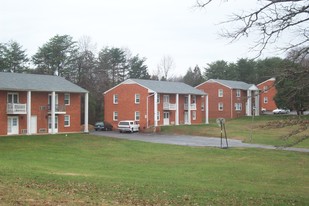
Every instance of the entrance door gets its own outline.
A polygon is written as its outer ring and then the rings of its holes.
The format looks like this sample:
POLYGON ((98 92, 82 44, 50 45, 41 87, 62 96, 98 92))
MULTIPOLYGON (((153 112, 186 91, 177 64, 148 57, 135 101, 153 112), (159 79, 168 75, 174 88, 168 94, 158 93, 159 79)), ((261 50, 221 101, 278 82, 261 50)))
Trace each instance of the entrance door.
POLYGON ((30 133, 32 134, 36 134, 37 132, 37 116, 31 116, 31 124, 30 133))
POLYGON ((18 116, 8 116, 8 133, 7 131, 8 135, 10 135, 19 134, 19 125, 18 116))
MULTIPOLYGON (((51 116, 48 116, 48 132, 51 133, 52 131, 52 122, 51 124, 52 120, 51 122, 51 116)), ((55 133, 58 133, 58 116, 55 116, 55 133)))
POLYGON ((163 124, 165 125, 169 125, 169 121, 170 123, 169 118, 169 112, 164 112, 164 117, 163 124))
POLYGON ((185 112, 184 115, 184 120, 185 124, 188 124, 189 123, 188 112, 185 112))

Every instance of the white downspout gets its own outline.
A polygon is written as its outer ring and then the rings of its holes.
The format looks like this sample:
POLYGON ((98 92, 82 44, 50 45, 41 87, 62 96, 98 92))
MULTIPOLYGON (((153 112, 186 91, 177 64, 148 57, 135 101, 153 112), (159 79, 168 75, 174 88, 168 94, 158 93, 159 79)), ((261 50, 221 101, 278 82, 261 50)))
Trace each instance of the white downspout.
POLYGON ((27 94, 27 135, 30 135, 31 133, 31 91, 28 91, 27 94))
POLYGON ((86 93, 85 94, 85 106, 84 110, 85 108, 84 115, 84 133, 89 133, 88 124, 88 112, 89 108, 88 110, 89 106, 89 96, 88 92, 86 93))

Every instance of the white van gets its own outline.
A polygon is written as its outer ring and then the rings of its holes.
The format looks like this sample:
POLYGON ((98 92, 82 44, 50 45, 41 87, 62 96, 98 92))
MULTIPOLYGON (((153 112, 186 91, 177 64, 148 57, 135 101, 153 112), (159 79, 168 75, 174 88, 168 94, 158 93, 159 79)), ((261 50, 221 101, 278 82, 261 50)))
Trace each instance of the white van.
POLYGON ((125 132, 138 132, 139 130, 140 125, 134 121, 132 120, 123 120, 118 123, 118 129, 120 133, 125 132))

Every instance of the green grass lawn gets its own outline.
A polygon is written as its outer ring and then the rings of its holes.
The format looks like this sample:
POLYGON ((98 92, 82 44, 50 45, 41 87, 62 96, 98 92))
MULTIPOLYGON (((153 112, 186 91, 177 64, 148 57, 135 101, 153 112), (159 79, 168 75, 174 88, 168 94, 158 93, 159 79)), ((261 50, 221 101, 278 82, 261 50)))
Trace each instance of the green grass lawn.
MULTIPOLYGON (((243 140, 244 142, 261 144, 274 145, 274 146, 297 147, 309 148, 309 115, 299 117, 286 115, 263 115, 252 118, 253 117, 245 117, 227 120, 226 121, 226 129, 228 138, 243 140)), ((160 128, 162 133, 177 134, 184 134, 213 137, 220 137, 220 128, 213 118, 208 125, 203 124, 199 125, 164 126, 160 128)))
POLYGON ((63 135, 0 137, 0 199, 1 205, 309 205, 309 153, 258 149, 227 149, 190 147, 156 144, 79 134, 70 134, 67 136, 63 135))

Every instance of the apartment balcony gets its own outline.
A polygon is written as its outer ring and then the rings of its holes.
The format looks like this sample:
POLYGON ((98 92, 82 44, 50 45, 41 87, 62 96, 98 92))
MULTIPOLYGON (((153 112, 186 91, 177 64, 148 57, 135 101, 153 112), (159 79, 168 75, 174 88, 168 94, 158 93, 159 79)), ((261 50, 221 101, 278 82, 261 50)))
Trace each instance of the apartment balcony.
POLYGON ((9 103, 7 105, 7 114, 26 114, 27 105, 25 104, 9 103))
POLYGON ((176 104, 172 104, 165 102, 163 104, 163 109, 166 110, 176 110, 176 104))
MULTIPOLYGON (((61 105, 57 104, 55 106, 55 114, 66 114, 66 109, 65 105, 61 105)), ((48 105, 48 113, 51 114, 51 105, 48 105)))
MULTIPOLYGON (((190 110, 196 110, 196 103, 192 104, 190 106, 190 110)), ((188 110, 188 104, 184 104, 184 110, 188 110)))

